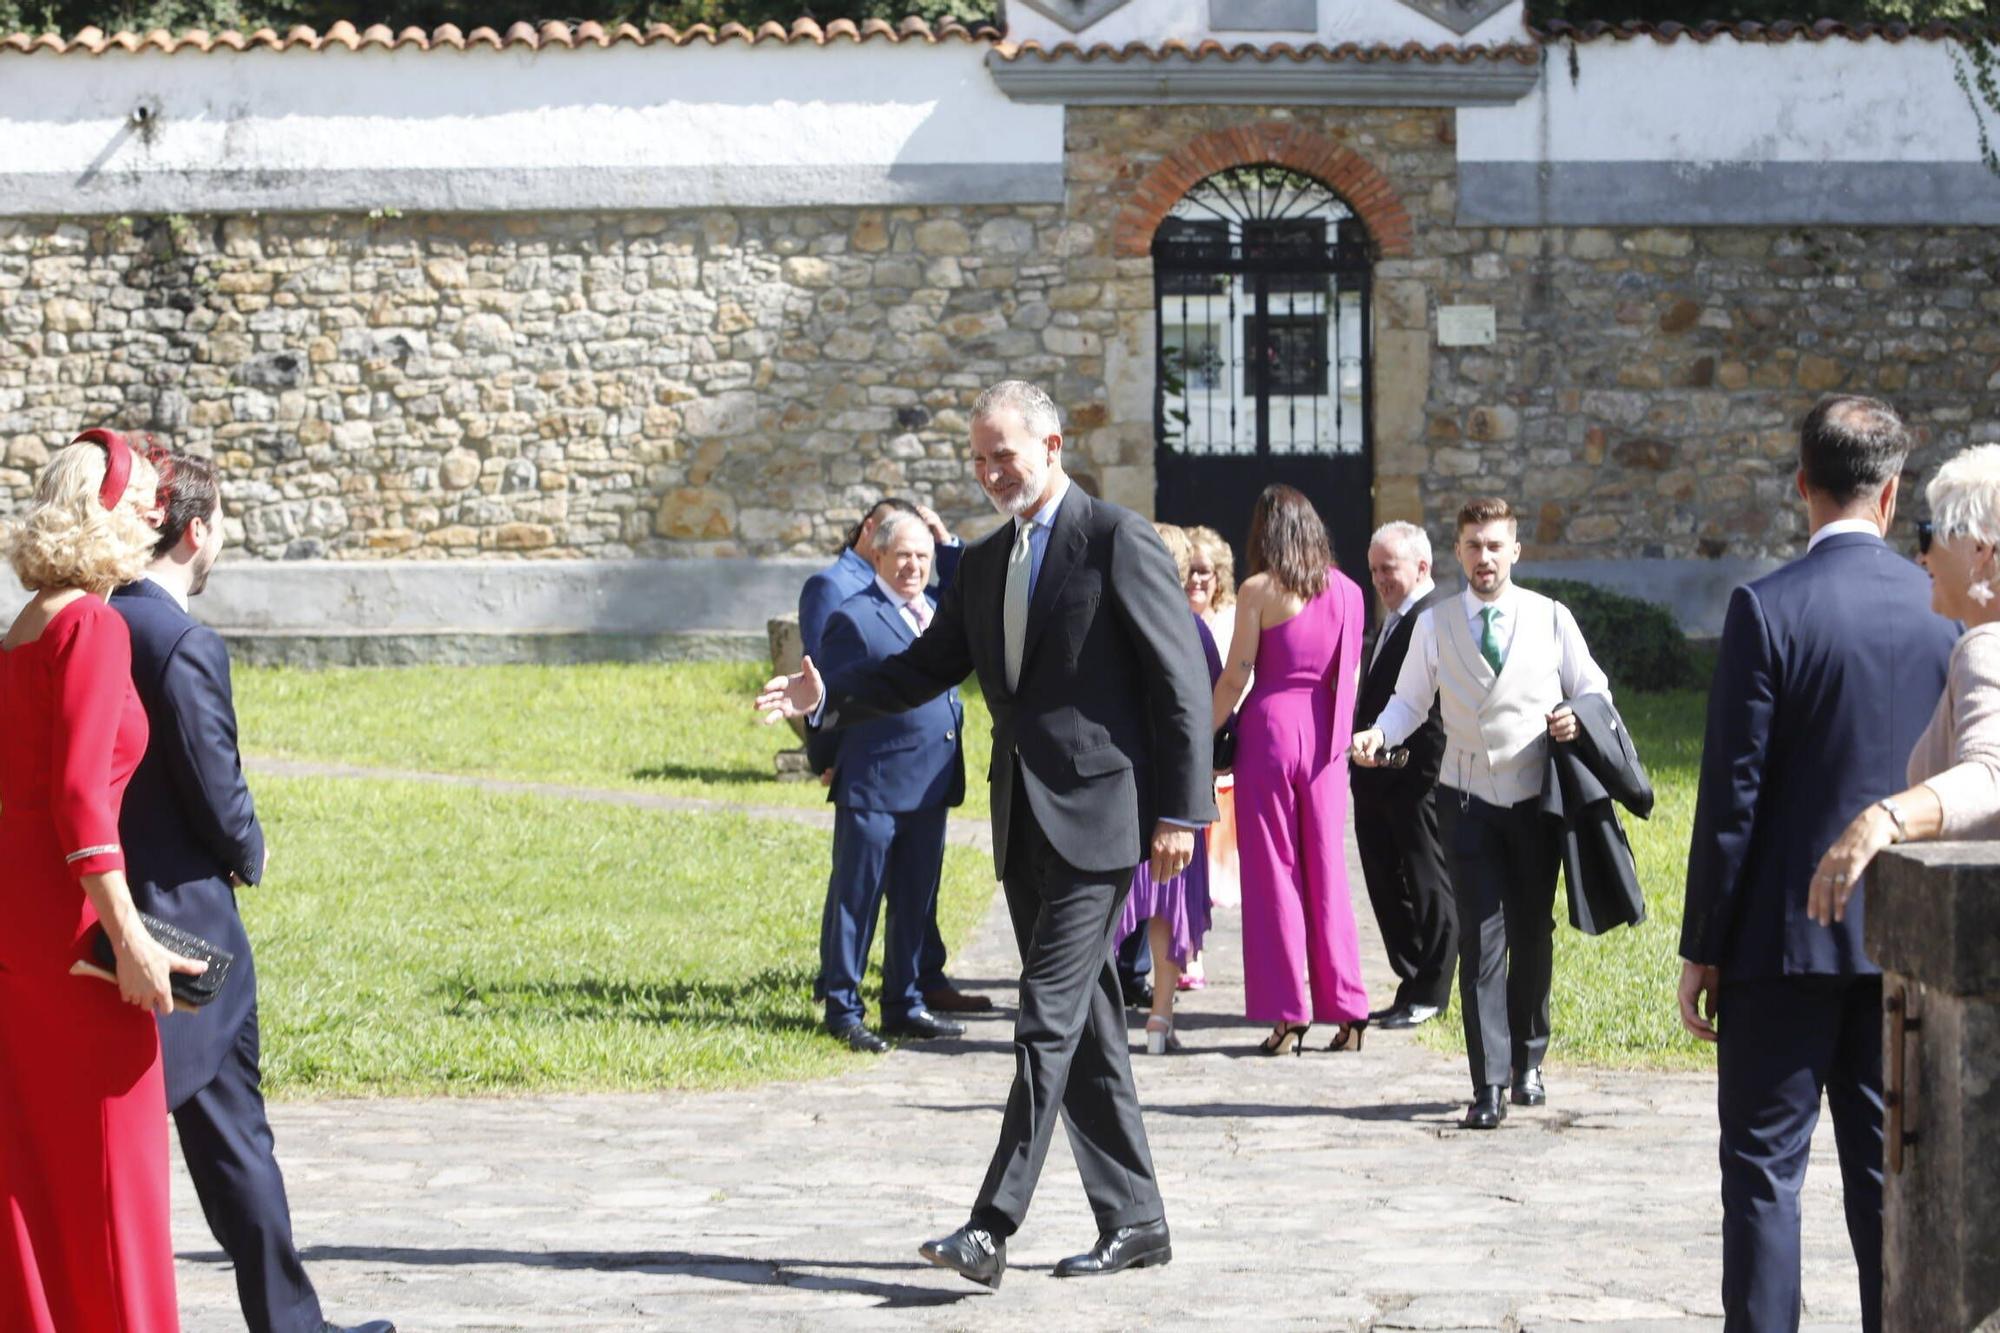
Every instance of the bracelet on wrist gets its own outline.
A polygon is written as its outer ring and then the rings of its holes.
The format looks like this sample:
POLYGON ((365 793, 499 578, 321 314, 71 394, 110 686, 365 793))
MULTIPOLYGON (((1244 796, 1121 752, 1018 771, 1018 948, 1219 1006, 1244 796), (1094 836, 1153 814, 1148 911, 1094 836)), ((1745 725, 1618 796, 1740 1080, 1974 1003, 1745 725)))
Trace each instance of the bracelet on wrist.
POLYGON ((1910 832, 1906 817, 1898 804, 1891 798, 1885 797, 1876 802, 1876 806, 1888 816, 1894 830, 1890 845, 1900 844, 1910 839, 1910 832))

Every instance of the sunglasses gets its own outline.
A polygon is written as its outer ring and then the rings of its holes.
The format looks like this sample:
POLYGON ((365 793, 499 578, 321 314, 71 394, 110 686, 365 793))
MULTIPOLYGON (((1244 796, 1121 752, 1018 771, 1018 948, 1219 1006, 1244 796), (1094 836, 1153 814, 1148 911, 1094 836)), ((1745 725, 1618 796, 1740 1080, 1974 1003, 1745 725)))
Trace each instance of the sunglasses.
POLYGON ((1930 552, 1934 538, 1934 530, 1933 523, 1929 520, 1919 520, 1916 525, 1917 547, 1919 556, 1927 556, 1930 552))

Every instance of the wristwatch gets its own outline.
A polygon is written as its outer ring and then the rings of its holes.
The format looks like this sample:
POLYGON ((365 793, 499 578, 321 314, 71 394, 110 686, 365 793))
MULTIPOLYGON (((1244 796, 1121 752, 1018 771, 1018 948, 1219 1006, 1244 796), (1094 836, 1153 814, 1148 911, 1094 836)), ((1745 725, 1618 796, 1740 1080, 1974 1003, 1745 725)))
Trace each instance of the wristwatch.
POLYGON ((1910 833, 1905 814, 1892 798, 1884 797, 1876 803, 1890 818, 1895 830, 1894 844, 1909 840, 1910 833))

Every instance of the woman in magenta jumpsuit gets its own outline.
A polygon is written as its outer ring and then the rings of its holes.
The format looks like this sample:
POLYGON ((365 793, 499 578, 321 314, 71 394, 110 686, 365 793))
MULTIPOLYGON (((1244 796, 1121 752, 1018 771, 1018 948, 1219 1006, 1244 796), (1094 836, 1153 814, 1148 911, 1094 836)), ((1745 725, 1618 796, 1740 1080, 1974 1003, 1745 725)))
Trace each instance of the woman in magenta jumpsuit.
POLYGON ((1274 1029, 1260 1047, 1267 1055, 1300 1050, 1311 1022, 1340 1024, 1330 1049, 1359 1049, 1370 1009, 1361 977, 1357 930, 1347 885, 1344 831, 1348 798, 1347 751, 1353 724, 1364 616, 1361 590, 1334 567, 1325 527, 1307 498, 1291 487, 1276 484, 1263 491, 1253 512, 1247 551, 1250 577, 1241 585, 1231 651, 1214 695, 1215 723, 1222 725, 1254 671, 1254 683, 1240 710, 1234 770, 1240 856, 1246 1016, 1274 1029))

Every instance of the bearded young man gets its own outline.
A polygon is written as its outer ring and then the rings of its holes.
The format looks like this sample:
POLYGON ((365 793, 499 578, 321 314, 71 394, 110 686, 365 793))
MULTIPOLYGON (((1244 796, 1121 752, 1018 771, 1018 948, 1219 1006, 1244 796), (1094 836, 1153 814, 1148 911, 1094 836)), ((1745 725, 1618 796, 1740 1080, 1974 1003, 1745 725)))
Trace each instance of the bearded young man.
POLYGON ((1194 828, 1214 820, 1208 674, 1175 566, 1148 521, 1073 486, 1063 471, 1060 418, 1048 394, 1025 381, 1005 381, 983 392, 971 412, 971 460, 976 481, 1008 521, 969 548, 928 629, 902 652, 822 680, 809 658, 799 674, 770 680, 756 702, 769 721, 805 715, 824 730, 918 707, 977 671, 993 718, 992 818, 995 859, 1023 960, 1014 1075, 998 1143, 969 1221, 957 1231, 920 1247, 923 1257, 990 1288, 1000 1285, 1007 1240, 1024 1218, 1060 1112, 1099 1228, 1095 1246, 1056 1265, 1058 1277, 1094 1275, 1168 1262, 1172 1250, 1132 1078, 1111 940, 1136 864, 1148 857, 1156 880, 1180 874, 1194 854, 1194 828))

